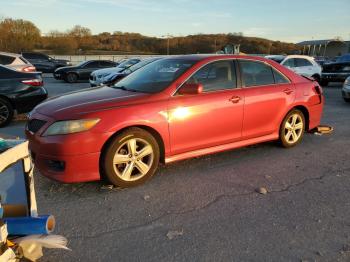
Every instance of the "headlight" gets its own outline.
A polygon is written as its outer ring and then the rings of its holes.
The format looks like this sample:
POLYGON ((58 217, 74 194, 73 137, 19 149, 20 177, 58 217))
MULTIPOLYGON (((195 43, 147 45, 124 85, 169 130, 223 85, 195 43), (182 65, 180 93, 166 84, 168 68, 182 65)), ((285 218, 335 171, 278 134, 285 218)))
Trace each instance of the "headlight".
POLYGON ((344 83, 344 86, 350 86, 350 78, 347 78, 344 83))
POLYGON ((86 131, 90 129, 96 125, 100 120, 101 119, 84 119, 80 120, 76 120, 60 121, 56 122, 49 126, 49 127, 42 136, 46 136, 59 135, 68 134, 86 131))
POLYGON ((344 66, 342 70, 345 71, 350 71, 350 66, 345 66, 345 68, 344 66))

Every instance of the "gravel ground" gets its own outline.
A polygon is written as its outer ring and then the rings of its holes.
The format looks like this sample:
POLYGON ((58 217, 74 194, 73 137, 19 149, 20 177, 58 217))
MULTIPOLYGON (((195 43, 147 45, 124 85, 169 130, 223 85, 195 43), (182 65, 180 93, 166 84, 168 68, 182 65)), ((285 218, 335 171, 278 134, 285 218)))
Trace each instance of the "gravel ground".
MULTIPOLYGON (((343 102, 338 84, 324 89, 326 98, 323 123, 335 126, 334 134, 319 136, 308 133, 301 144, 291 149, 280 148, 274 143, 267 143, 162 166, 155 177, 145 185, 130 189, 110 189, 100 182, 70 185, 64 185, 49 180, 37 174, 36 179, 36 189, 40 214, 54 214, 58 222, 56 233, 66 236, 69 240, 70 252, 45 250, 45 257, 40 261, 350 261, 350 149, 350 105, 343 102), (256 192, 259 187, 267 188, 268 193, 264 195, 256 192)), ((46 77, 45 82, 50 96, 88 87, 86 83, 70 85, 46 77)), ((23 136, 24 121, 17 121, 0 132, 9 135, 23 136)))

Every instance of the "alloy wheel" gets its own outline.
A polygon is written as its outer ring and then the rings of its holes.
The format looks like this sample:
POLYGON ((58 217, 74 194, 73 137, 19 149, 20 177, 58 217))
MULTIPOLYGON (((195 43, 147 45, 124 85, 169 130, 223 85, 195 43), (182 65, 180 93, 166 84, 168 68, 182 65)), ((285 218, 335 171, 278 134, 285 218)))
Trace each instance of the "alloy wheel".
POLYGON ((0 124, 1 124, 7 121, 10 115, 10 111, 8 107, 0 101, 0 124))
POLYGON ((299 114, 295 113, 296 114, 292 114, 285 123, 284 132, 284 137, 286 142, 290 144, 294 144, 295 143, 299 140, 303 133, 304 128, 304 124, 303 119, 299 114))
POLYGON ((153 149, 150 143, 143 139, 139 138, 130 138, 123 143, 117 150, 113 158, 113 167, 115 172, 118 177, 124 181, 135 181, 140 179, 146 175, 150 170, 154 160, 154 154, 153 149))

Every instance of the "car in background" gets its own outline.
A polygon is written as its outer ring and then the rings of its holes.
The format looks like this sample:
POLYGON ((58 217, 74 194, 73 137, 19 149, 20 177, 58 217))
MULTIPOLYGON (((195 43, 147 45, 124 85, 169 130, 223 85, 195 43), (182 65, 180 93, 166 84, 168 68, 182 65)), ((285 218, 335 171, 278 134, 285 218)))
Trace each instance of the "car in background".
POLYGON ((274 61, 278 63, 280 63, 287 57, 284 55, 269 55, 264 57, 267 59, 269 59, 274 61))
POLYGON ((138 58, 132 58, 121 62, 121 63, 112 68, 101 69, 95 71, 90 74, 89 80, 91 87, 99 86, 99 85, 103 84, 104 80, 104 78, 111 75, 111 74, 115 74, 119 73, 132 66, 140 62, 142 60, 138 58))
POLYGON ((35 67, 28 61, 20 55, 18 54, 4 52, 0 52, 0 65, 4 65, 5 66, 10 67, 18 71, 29 72, 33 72, 37 71, 35 67))
MULTIPOLYGON (((103 70, 99 70, 91 73, 95 75, 95 79, 99 79, 99 85, 112 85, 114 84, 128 75, 145 66, 151 63, 160 59, 162 58, 158 57, 153 57, 151 58, 147 58, 117 73, 113 72, 107 75, 102 74, 104 75, 103 76, 102 78, 98 73, 98 72, 103 70)), ((94 83, 92 82, 90 77, 90 83, 92 87, 96 86, 96 82, 94 83)))
POLYGON ((322 85, 326 86, 330 82, 344 82, 350 75, 350 54, 346 54, 337 58, 336 62, 328 63, 324 63, 321 77, 321 81, 322 85))
POLYGON ((90 74, 94 71, 98 70, 99 69, 115 67, 116 66, 116 62, 111 61, 107 60, 88 60, 90 61, 86 61, 82 62, 75 66, 71 66, 63 67, 56 69, 53 74, 55 79, 59 80, 63 80, 69 83, 75 83, 78 81, 84 81, 89 80, 90 74))
POLYGON ((36 67, 37 70, 46 73, 53 73, 57 68, 67 66, 71 66, 72 64, 69 60, 55 59, 47 55, 42 53, 32 52, 23 52, 22 55, 23 57, 36 67))
POLYGON ((47 98, 47 92, 43 86, 43 82, 42 77, 40 72, 23 72, 17 71, 9 67, 0 65, 0 127, 3 127, 10 123, 13 117, 15 112, 20 113, 25 113, 29 112, 38 104, 47 98))
POLYGON ((342 90, 342 94, 344 101, 349 102, 350 104, 350 75, 344 82, 342 90))
POLYGON ((141 68, 121 80, 112 87, 104 86, 55 97, 37 106, 31 113, 26 129, 26 134, 35 164, 41 174, 64 183, 83 182, 106 178, 115 185, 122 187, 129 187, 141 184, 154 175, 160 162, 167 163, 269 141, 279 140, 282 146, 287 148, 295 146, 301 142, 304 133, 315 128, 320 124, 324 101, 322 89, 317 83, 301 76, 274 62, 260 57, 227 55, 188 55, 186 56, 166 57, 141 68))
POLYGON ((320 82, 321 77, 322 67, 315 61, 313 57, 302 55, 290 55, 285 57, 285 58, 280 64, 288 68, 298 74, 301 75, 308 77, 312 77, 314 79, 318 82, 320 82))

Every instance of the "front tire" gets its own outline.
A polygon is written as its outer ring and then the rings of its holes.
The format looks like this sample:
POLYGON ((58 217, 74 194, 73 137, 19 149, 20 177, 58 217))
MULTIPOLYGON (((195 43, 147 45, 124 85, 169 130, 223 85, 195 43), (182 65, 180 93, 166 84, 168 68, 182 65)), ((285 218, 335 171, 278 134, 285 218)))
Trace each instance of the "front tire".
POLYGON ((9 124, 13 118, 14 112, 13 108, 11 104, 8 100, 1 98, 0 99, 0 127, 3 127, 9 124))
POLYGON ((304 114, 299 110, 295 109, 290 112, 287 115, 284 119, 281 125, 279 133, 280 141, 281 145, 286 148, 289 148, 294 146, 301 142, 302 139, 304 134, 305 126, 305 119, 304 114))
POLYGON ((65 78, 66 82, 71 83, 76 83, 78 79, 78 75, 74 73, 68 73, 66 77, 65 78))
POLYGON ((151 134, 144 130, 139 128, 129 128, 114 138, 103 153, 102 161, 101 162, 104 175, 113 185, 124 188, 136 186, 144 183, 154 175, 158 167, 160 154, 159 146, 155 138, 151 134))

